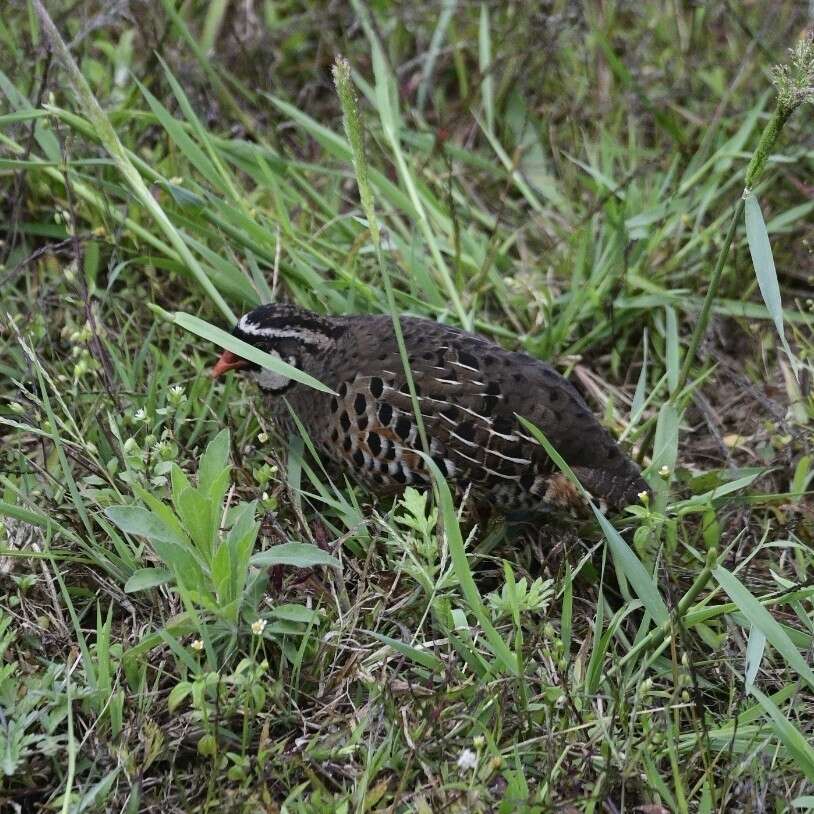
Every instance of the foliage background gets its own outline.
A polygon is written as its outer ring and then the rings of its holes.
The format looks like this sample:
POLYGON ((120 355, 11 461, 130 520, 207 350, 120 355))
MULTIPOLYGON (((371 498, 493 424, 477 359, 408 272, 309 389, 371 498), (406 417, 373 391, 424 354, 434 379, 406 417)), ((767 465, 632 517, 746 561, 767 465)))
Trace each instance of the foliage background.
POLYGON ((810 105, 789 121, 756 191, 774 253, 788 339, 802 364, 798 381, 782 351, 739 227, 689 385, 679 386, 680 365, 753 150, 775 101, 768 74, 812 23, 804 1, 757 2, 311 3, 243 0, 45 3, 149 194, 146 201, 112 160, 27 2, 12 1, 0 22, 0 490, 0 804, 21 811, 310 811, 781 810, 814 807, 811 429, 814 149, 810 105), (151 304, 230 328, 227 316, 277 296, 333 313, 389 310, 345 138, 331 70, 338 53, 348 58, 359 93, 370 177, 397 309, 465 325, 554 362, 649 470, 655 499, 602 526, 587 520, 483 527, 464 511, 460 526, 442 492, 437 510, 415 493, 391 507, 329 479, 270 425, 252 388, 207 377, 216 348, 156 316, 151 304))

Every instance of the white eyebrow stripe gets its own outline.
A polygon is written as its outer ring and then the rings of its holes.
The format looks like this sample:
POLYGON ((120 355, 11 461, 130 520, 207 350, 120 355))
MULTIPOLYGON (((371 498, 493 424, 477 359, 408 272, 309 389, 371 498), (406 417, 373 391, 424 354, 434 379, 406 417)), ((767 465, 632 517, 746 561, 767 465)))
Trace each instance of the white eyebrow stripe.
POLYGON ((266 338, 271 340, 292 338, 308 343, 320 345, 324 345, 326 341, 326 336, 320 332, 305 328, 284 328, 264 327, 248 321, 245 315, 239 321, 237 326, 240 331, 248 335, 266 338))
POLYGON ((451 385, 460 386, 463 384, 455 380, 436 378, 435 381, 442 384, 446 384, 451 385))

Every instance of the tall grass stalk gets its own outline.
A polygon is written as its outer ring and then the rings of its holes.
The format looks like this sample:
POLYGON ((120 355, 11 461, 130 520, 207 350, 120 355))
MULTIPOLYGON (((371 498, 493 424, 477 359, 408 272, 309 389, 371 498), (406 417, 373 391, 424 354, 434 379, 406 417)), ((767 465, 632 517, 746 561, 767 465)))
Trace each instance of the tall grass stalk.
POLYGON ((391 279, 383 257, 381 242, 381 232, 375 208, 373 195, 368 179, 367 164, 364 146, 364 135, 358 108, 358 100, 352 83, 350 64, 345 58, 338 56, 333 67, 333 75, 343 114, 343 122, 347 137, 351 147, 352 159, 361 201, 373 242, 401 360, 409 390, 411 404, 416 420, 420 439, 425 453, 429 454, 429 444, 405 345, 391 279))
POLYGON ((778 91, 774 114, 766 125, 746 171, 744 192, 736 206, 710 279, 704 301, 684 358, 677 387, 673 390, 673 398, 684 389, 701 340, 708 325, 712 305, 716 297, 724 266, 728 257, 738 223, 743 215, 747 199, 762 175, 770 153, 792 114, 801 104, 814 98, 814 43, 810 37, 801 41, 792 49, 790 63, 773 68, 773 79, 778 91))

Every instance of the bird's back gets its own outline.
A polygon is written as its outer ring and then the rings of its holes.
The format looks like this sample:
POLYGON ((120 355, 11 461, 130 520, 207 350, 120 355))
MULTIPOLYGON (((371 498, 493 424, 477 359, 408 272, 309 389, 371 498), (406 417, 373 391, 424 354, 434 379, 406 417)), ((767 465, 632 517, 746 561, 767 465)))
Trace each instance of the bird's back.
MULTIPOLYGON (((504 509, 530 509, 568 505, 578 500, 576 491, 559 472, 540 445, 520 424, 518 415, 538 426, 591 493, 615 506, 634 501, 637 493, 646 488, 635 464, 624 455, 606 429, 601 426, 572 385, 548 365, 523 353, 508 352, 489 340, 429 320, 402 317, 401 325, 432 458, 445 476, 461 490, 469 489, 477 499, 491 502, 504 509)), ((418 452, 422 447, 390 316, 360 316, 335 318, 345 329, 332 351, 321 358, 312 372, 339 394, 332 398, 298 386, 288 398, 323 451, 378 493, 397 491, 407 485, 425 486, 430 482, 429 470, 418 452)))

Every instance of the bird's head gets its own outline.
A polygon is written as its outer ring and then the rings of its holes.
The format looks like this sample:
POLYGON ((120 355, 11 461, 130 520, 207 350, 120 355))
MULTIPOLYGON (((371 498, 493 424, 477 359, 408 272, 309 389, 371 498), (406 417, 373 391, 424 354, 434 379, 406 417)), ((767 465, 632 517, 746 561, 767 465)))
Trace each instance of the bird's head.
MULTIPOLYGON (((234 336, 283 361, 306 372, 312 372, 310 361, 331 351, 343 330, 329 319, 294 305, 284 304, 266 304, 258 307, 242 316, 232 331, 234 336)), ((264 391, 277 395, 284 393, 297 383, 289 378, 241 357, 225 349, 212 370, 212 376, 217 377, 231 370, 245 370, 264 391)))

